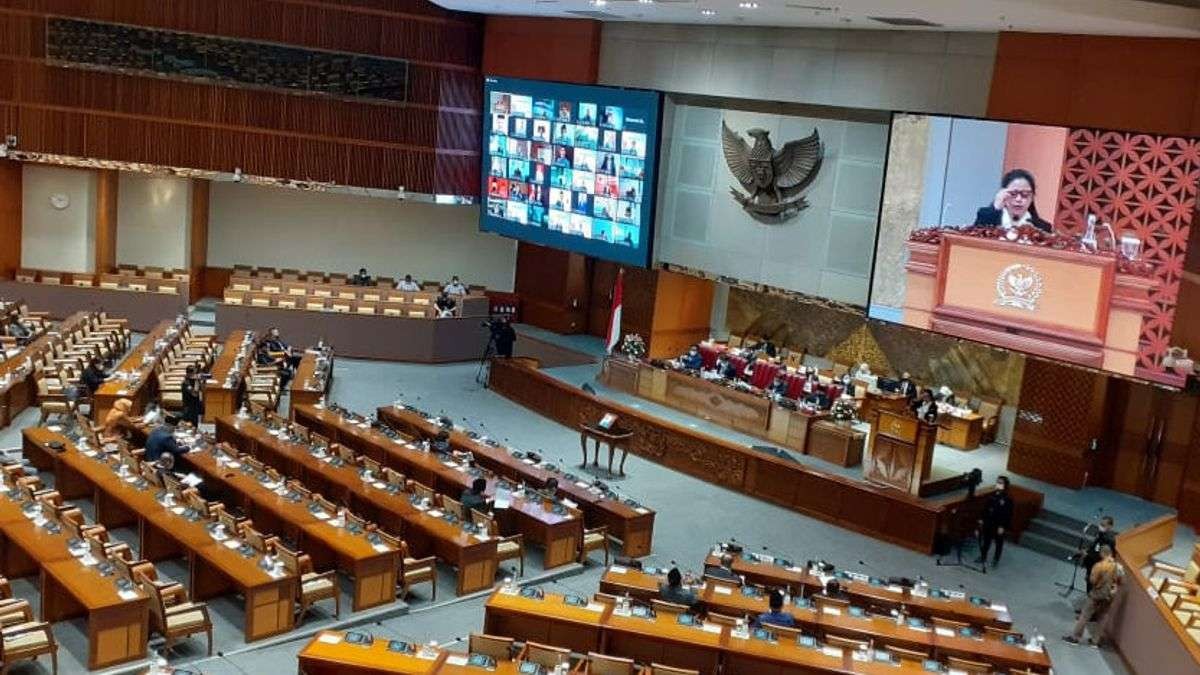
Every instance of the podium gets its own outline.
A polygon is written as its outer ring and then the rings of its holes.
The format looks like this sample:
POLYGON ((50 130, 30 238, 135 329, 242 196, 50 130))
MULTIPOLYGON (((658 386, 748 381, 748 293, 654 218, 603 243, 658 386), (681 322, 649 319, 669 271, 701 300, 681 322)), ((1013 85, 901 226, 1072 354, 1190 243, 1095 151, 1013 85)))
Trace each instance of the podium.
POLYGON ((1149 296, 1158 282, 1149 271, 1130 264, 1118 265, 1118 259, 1113 253, 1097 253, 970 233, 918 230, 909 239, 903 319, 904 324, 1028 353, 1128 375, 1135 375, 1141 327, 1154 308, 1149 296))
POLYGON ((863 466, 864 478, 869 481, 897 488, 915 496, 922 496, 922 486, 930 476, 938 428, 937 424, 929 424, 916 418, 911 413, 885 410, 874 410, 871 419, 870 458, 863 466))

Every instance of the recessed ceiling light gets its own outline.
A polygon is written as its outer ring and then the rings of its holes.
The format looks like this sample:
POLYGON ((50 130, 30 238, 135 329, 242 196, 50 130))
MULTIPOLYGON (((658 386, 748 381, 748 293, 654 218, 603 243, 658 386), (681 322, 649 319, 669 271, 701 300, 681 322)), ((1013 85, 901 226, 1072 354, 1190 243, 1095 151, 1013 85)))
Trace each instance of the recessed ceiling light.
POLYGON ((602 7, 607 5, 607 0, 591 0, 591 5, 598 7, 602 7))
POLYGON ((758 9, 758 2, 739 2, 739 8, 744 9, 758 9))
POLYGON ((717 10, 704 8, 706 9, 700 9, 700 13, 704 16, 710 17, 717 15, 717 10))
POLYGON ((638 0, 639 4, 649 5, 654 3, 654 0, 638 0))

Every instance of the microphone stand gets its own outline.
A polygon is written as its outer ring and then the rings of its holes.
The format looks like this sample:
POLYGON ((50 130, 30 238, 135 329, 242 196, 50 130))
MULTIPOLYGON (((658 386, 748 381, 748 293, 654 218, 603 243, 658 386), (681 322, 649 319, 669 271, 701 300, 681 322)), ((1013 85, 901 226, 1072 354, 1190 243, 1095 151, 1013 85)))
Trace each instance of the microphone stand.
POLYGON ((1059 595, 1063 598, 1068 598, 1074 593, 1080 590, 1076 588, 1078 572, 1082 565, 1083 551, 1084 544, 1089 530, 1096 524, 1088 523, 1080 532, 1077 542, 1076 549, 1076 553, 1069 558, 1072 561, 1073 569, 1069 585, 1061 582, 1054 582, 1055 586, 1065 589, 1059 595))

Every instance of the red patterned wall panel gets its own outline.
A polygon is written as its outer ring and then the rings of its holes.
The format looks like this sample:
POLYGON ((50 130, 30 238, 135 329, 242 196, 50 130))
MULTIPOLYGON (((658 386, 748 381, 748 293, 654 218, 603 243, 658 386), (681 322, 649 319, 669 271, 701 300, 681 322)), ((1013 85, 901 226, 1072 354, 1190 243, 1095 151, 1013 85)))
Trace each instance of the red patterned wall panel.
POLYGON ((1138 133, 1074 129, 1069 135, 1056 224, 1076 234, 1081 233, 1086 224, 1086 214, 1097 214, 1112 225, 1118 236, 1131 235, 1143 241, 1142 257, 1155 263, 1160 284, 1154 295, 1155 311, 1143 323, 1138 368, 1161 373, 1160 360, 1169 346, 1190 226, 1196 208, 1197 184, 1200 179, 1200 141, 1138 133))

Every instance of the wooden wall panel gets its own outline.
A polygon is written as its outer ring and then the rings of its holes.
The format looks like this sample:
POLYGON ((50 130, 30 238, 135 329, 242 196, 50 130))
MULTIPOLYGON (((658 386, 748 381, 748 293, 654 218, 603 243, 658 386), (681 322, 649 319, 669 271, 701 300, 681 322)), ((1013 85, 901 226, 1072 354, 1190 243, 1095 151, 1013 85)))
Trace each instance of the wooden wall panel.
POLYGON ((110 271, 116 268, 118 212, 119 172, 115 170, 98 170, 97 173, 94 227, 94 271, 98 273, 110 271))
POLYGON ((22 165, 17 162, 0 160, 0 278, 10 279, 20 266, 21 259, 22 215, 23 190, 22 185, 22 165))
POLYGON ((1147 131, 1183 135, 1200 135, 1200 40, 1024 33, 1000 33, 988 107, 988 116, 1068 126, 1080 126, 1147 131))
POLYGON ((598 72, 601 22, 590 20, 488 15, 486 20, 484 38, 483 73, 534 79, 547 79, 584 84, 596 83, 598 72), (537 49, 530 49, 529 45, 536 45, 537 49))
POLYGON ((190 301, 194 303, 203 296, 205 269, 207 265, 208 239, 211 181, 194 178, 191 182, 191 200, 188 225, 189 252, 188 257, 188 270, 191 277, 189 287, 190 301))
POLYGON ((414 192, 478 195, 479 189, 481 19, 474 15, 450 12, 426 2, 398 2, 298 0, 180 0, 168 3, 147 1, 0 0, 0 104, 20 111, 15 121, 5 117, 0 133, 18 133, 24 150, 224 171, 240 166, 245 173, 394 189, 401 185, 414 192), (53 66, 44 62, 46 21, 48 14, 410 59, 410 90, 407 104, 367 102, 53 66))
POLYGON ((714 281, 661 270, 656 273, 657 279, 655 304, 651 329, 649 355, 654 358, 671 358, 685 351, 688 346, 707 338, 710 333, 710 323, 714 291, 714 281))
POLYGON ((1027 359, 1020 392, 1019 409, 1013 432, 1007 468, 1015 473, 1076 489, 1088 484, 1095 456, 1090 449, 1091 439, 1098 439, 1102 446, 1114 441, 1105 437, 1104 421, 1108 412, 1109 403, 1107 392, 1109 378, 1105 375, 1037 359, 1027 359))

